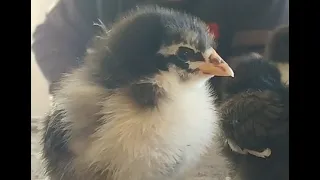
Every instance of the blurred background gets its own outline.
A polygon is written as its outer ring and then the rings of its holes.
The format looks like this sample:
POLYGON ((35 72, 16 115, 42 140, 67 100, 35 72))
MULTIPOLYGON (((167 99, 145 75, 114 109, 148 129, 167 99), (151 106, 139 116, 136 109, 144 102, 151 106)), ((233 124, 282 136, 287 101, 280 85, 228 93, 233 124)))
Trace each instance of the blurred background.
MULTIPOLYGON (((34 118, 41 116, 48 110, 49 106, 49 99, 47 91, 48 91, 48 85, 41 72, 35 60, 32 51, 31 54, 31 116, 34 118)), ((31 0, 31 44, 32 42, 32 34, 35 29, 35 28, 39 23, 43 22, 46 13, 49 9, 55 2, 57 0, 31 0)))
MULTIPOLYGON (((31 117, 32 115, 31 124, 32 131, 31 136, 31 167, 32 165, 31 174, 31 180, 45 180, 45 175, 44 177, 42 173, 41 162, 41 157, 40 153, 39 139, 40 135, 38 135, 41 123, 38 122, 39 117, 43 116, 49 108, 48 84, 41 72, 36 62, 32 51, 31 54, 31 117)), ((32 38, 32 34, 38 24, 44 21, 45 15, 49 8, 55 0, 31 0, 31 44, 33 40, 32 38)))

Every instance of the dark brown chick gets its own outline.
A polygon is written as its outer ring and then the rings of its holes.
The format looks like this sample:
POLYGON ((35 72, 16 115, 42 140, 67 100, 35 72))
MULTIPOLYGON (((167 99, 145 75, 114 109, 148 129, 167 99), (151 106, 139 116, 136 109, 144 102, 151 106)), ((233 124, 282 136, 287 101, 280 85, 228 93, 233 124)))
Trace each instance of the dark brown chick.
MULTIPOLYGON (((221 120, 219 125, 221 132, 218 138, 222 149, 221 152, 228 162, 233 175, 233 179, 240 180, 289 180, 289 87, 283 73, 289 73, 289 67, 285 68, 279 66, 279 62, 289 62, 286 52, 288 52, 284 46, 281 52, 275 51, 274 46, 285 43, 281 40, 286 40, 283 36, 287 36, 288 32, 281 35, 275 33, 270 42, 267 57, 273 59, 266 59, 259 55, 254 53, 236 58, 234 62, 239 62, 235 65, 232 65, 235 74, 235 78, 229 78, 224 82, 223 87, 224 94, 219 111, 221 114, 221 120)), ((284 31, 276 31, 281 33, 284 31)))

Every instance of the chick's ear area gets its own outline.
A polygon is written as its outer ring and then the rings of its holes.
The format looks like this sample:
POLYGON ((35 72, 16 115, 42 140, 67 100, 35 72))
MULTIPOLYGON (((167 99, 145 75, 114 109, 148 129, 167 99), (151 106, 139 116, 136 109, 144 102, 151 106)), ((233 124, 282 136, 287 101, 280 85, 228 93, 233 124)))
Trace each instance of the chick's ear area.
POLYGON ((141 108, 153 108, 157 106, 158 100, 160 98, 164 97, 165 94, 163 90, 155 84, 149 83, 142 83, 140 84, 132 84, 129 89, 129 95, 137 105, 141 108))

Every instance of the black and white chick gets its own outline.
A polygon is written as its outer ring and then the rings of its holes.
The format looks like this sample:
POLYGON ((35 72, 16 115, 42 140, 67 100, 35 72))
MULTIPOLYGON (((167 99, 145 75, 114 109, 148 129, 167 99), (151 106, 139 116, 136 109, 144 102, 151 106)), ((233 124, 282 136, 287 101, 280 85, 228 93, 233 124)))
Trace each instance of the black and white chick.
MULTIPOLYGON (((269 45, 269 50, 265 58, 258 54, 254 53, 236 58, 234 62, 239 62, 236 66, 231 66, 236 74, 235 78, 226 80, 223 85, 223 89, 225 94, 219 110, 221 114, 221 120, 219 124, 221 132, 218 139, 221 145, 222 149, 221 153, 229 163, 231 171, 233 175, 232 179, 237 180, 289 180, 289 92, 288 77, 289 67, 279 66, 278 62, 273 60, 285 60, 287 50, 277 55, 273 54, 281 51, 269 51, 275 46, 285 43, 280 39, 289 34, 278 30, 271 38, 269 45), (283 36, 278 36, 278 32, 281 32, 283 36)), ((281 61, 284 62, 289 62, 288 58, 287 61, 281 61)))
POLYGON ((108 32, 104 32, 95 42, 91 52, 84 58, 85 62, 83 66, 69 74, 61 81, 60 87, 55 93, 55 105, 45 120, 45 131, 43 135, 43 156, 46 163, 47 174, 54 180, 170 180, 182 178, 184 174, 196 164, 200 157, 206 150, 210 146, 215 128, 215 123, 218 119, 212 95, 206 82, 213 76, 233 76, 233 71, 220 57, 214 49, 214 39, 209 33, 205 24, 198 19, 186 14, 163 8, 150 6, 137 8, 114 24, 108 32))

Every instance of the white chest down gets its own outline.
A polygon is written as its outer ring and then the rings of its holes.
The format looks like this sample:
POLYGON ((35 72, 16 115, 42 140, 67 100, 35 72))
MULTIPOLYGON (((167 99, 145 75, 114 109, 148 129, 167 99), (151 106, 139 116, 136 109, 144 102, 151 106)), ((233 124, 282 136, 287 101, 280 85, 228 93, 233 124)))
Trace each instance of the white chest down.
POLYGON ((95 134, 95 140, 89 150, 89 154, 99 158, 95 162, 108 162, 108 167, 113 167, 118 170, 115 174, 115 180, 151 180, 176 179, 193 167, 211 144, 215 128, 216 122, 218 119, 213 102, 214 98, 210 95, 209 90, 206 84, 206 79, 202 80, 196 79, 185 82, 181 82, 177 76, 167 73, 155 78, 158 84, 159 82, 167 93, 165 98, 159 100, 157 108, 151 110, 141 111, 137 112, 136 108, 128 103, 125 98, 114 96, 105 107, 105 118, 108 122, 103 125, 95 134), (115 111, 112 116, 108 116, 111 108, 115 111))

